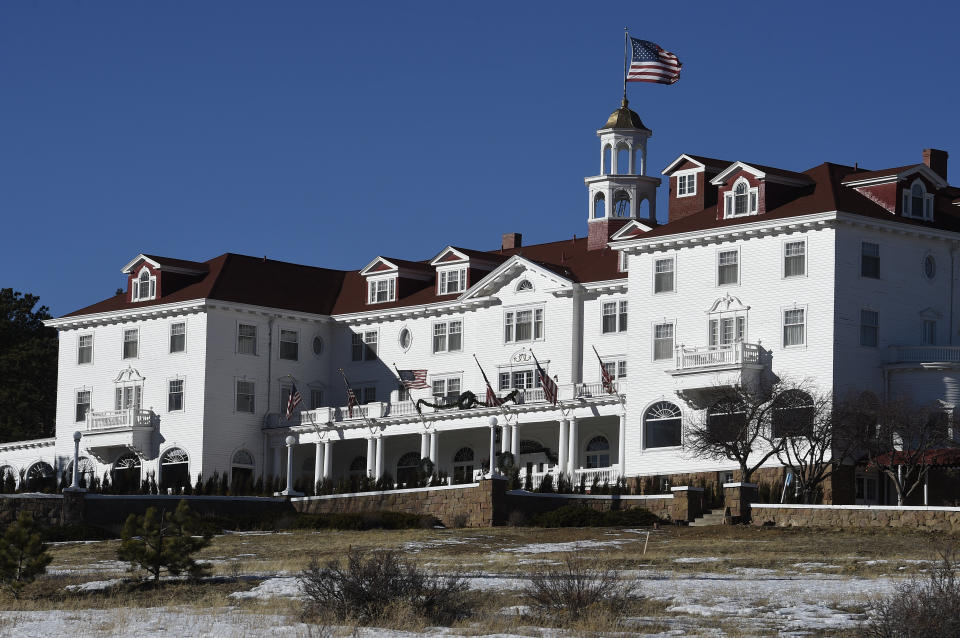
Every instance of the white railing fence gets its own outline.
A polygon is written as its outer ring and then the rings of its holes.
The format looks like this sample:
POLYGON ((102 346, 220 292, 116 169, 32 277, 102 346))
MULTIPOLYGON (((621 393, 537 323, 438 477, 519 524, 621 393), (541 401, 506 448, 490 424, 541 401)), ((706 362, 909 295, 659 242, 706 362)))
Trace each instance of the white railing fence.
POLYGON ((893 363, 901 362, 912 363, 960 362, 960 347, 950 346, 934 346, 892 346, 888 348, 887 358, 888 362, 893 363))
POLYGON ((149 410, 130 408, 121 410, 99 411, 95 412, 91 411, 87 413, 86 424, 86 430, 97 430, 117 428, 148 427, 153 426, 153 412, 149 410))
POLYGON ((676 368, 680 370, 720 366, 733 366, 745 364, 756 364, 760 362, 760 345, 739 342, 732 344, 717 346, 700 346, 692 347, 678 346, 676 350, 676 368))

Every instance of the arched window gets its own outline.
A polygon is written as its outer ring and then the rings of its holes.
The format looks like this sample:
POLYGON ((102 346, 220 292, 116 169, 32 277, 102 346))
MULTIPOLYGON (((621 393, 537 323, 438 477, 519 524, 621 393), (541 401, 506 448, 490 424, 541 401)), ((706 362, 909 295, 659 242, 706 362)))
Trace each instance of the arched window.
POLYGON ((716 441, 730 442, 742 439, 744 427, 746 426, 746 405, 735 399, 721 399, 712 405, 707 411, 707 425, 710 436, 716 441))
POLYGON ((602 193, 597 193, 594 198, 594 206, 593 217, 596 219, 601 219, 606 217, 605 202, 605 195, 602 193))
POLYGON ((350 477, 362 477, 366 476, 366 456, 356 456, 351 462, 349 466, 348 473, 350 477))
POLYGON ((516 287, 516 291, 519 292, 532 291, 534 288, 532 283, 528 279, 523 279, 518 283, 516 287))
POLYGON ((631 205, 630 196, 626 191, 620 190, 615 193, 614 198, 614 202, 613 217, 629 217, 631 214, 631 205))
POLYGON ((161 489, 172 488, 174 492, 190 483, 189 462, 189 458, 186 452, 179 447, 169 448, 161 457, 160 462, 160 485, 161 489))
POLYGON ((598 435, 589 440, 586 446, 586 468, 593 468, 610 467, 610 446, 607 438, 601 435, 598 435))
POLYGON ((139 458, 133 454, 127 454, 119 458, 113 465, 112 480, 114 490, 120 493, 127 493, 136 491, 139 488, 141 479, 141 463, 139 458))
POLYGON ((736 215, 742 215, 748 213, 748 187, 746 181, 741 181, 736 184, 734 191, 734 198, 735 202, 734 213, 736 215))
POLYGON ((813 400, 809 394, 801 390, 787 390, 776 398, 772 407, 772 436, 777 438, 810 436, 813 432, 814 410, 813 400))
POLYGON ((679 408, 673 403, 662 401, 650 406, 646 411, 643 418, 644 436, 644 448, 673 447, 681 445, 682 423, 682 414, 679 408))
POLYGON ((474 451, 468 447, 462 447, 455 453, 453 461, 453 483, 467 483, 473 481, 474 463, 474 451))
POLYGON ((150 271, 144 267, 141 270, 137 278, 133 283, 132 299, 135 301, 153 299, 156 291, 156 278, 151 276, 150 271))
POLYGON ((630 174, 630 150, 628 146, 624 144, 622 144, 617 147, 617 160, 616 173, 621 175, 630 174))
POLYGON ((725 217, 732 217, 756 213, 758 209, 757 203, 758 199, 758 189, 750 187, 746 179, 740 178, 735 184, 733 190, 725 194, 725 217))
POLYGON ((231 481, 234 493, 244 493, 252 485, 255 466, 255 461, 253 455, 245 449, 241 449, 234 453, 232 460, 231 471, 231 481))
POLYGON ((397 463, 396 474, 396 479, 398 484, 402 484, 407 487, 415 487, 418 480, 420 455, 416 452, 408 452, 400 457, 397 463))
MULTIPOLYGON (((89 487, 95 474, 95 465, 88 457, 80 456, 78 466, 78 478, 79 486, 83 488, 89 487)), ((72 484, 73 476, 73 461, 71 460, 67 467, 67 481, 72 484)))
POLYGON ((916 180, 911 187, 911 204, 910 206, 911 216, 919 218, 924 218, 924 204, 926 192, 922 183, 916 180))
POLYGON ((609 144, 603 147, 602 167, 601 174, 605 175, 610 174, 611 170, 611 164, 612 148, 609 144))
POLYGON ((30 466, 26 474, 27 491, 52 491, 56 486, 56 478, 53 468, 46 462, 40 461, 30 466))

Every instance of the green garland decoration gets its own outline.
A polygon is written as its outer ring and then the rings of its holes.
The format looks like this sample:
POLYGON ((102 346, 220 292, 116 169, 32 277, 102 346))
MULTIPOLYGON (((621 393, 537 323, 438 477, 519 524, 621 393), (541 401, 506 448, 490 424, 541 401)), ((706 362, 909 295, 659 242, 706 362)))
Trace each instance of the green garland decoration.
MULTIPOLYGON (((425 399, 418 399, 415 404, 416 409, 419 414, 422 414, 421 407, 424 405, 440 410, 449 409, 468 410, 477 407, 494 407, 492 406, 487 406, 485 401, 481 401, 472 391, 466 391, 458 396, 455 400, 448 402, 442 401, 433 403, 425 399)), ((501 404, 510 401, 516 404, 519 394, 519 390, 514 390, 503 397, 498 397, 501 404)))

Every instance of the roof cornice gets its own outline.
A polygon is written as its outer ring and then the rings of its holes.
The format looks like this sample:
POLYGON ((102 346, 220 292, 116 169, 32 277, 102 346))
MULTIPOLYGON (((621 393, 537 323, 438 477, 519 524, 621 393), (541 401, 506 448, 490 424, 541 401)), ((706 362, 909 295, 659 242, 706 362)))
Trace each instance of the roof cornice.
POLYGON ((742 161, 736 161, 710 180, 710 183, 717 186, 723 185, 728 181, 728 177, 740 170, 748 172, 758 178, 769 182, 792 186, 807 186, 814 182, 810 179, 792 178, 787 176, 769 173, 742 161))
POLYGON ((195 299, 186 301, 164 304, 145 306, 112 311, 80 315, 66 316, 43 321, 46 326, 61 329, 66 329, 131 321, 146 318, 201 312, 206 310, 208 299, 195 299))
POLYGON ((45 447, 51 447, 55 446, 56 438, 53 437, 49 438, 0 443, 0 452, 7 452, 19 450, 40 448, 45 447))
POLYGON ((436 303, 397 307, 351 313, 331 315, 333 319, 347 324, 353 324, 368 323, 372 321, 395 320, 427 316, 435 316, 468 310, 486 306, 493 305, 499 301, 492 297, 476 297, 472 299, 447 301, 436 303))

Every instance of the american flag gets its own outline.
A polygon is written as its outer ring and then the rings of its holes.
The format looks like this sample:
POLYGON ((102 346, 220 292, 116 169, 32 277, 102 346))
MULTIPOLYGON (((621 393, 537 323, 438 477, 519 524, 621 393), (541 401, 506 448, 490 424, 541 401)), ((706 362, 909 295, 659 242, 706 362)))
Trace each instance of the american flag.
POLYGON ((678 81, 682 64, 674 54, 666 51, 653 42, 631 38, 632 52, 631 63, 626 77, 627 82, 649 82, 667 84, 672 84, 678 81))
POLYGON ((343 378, 347 393, 348 403, 348 414, 351 419, 353 416, 353 408, 359 405, 355 394, 342 368, 338 370, 343 378))
POLYGON ((297 405, 299 405, 302 401, 302 396, 293 383, 291 389, 288 399, 286 409, 286 420, 290 419, 297 405))
POLYGON ((402 370, 398 369, 398 376, 401 383, 406 390, 415 389, 425 389, 430 387, 426 380, 428 371, 425 369, 418 370, 406 369, 402 370))
POLYGON ((502 405, 504 401, 501 401, 492 387, 486 374, 476 357, 474 354, 475 359, 483 377, 486 385, 485 405, 488 407, 498 407, 502 405))
POLYGON ((541 385, 544 391, 545 398, 551 403, 556 405, 558 401, 558 388, 555 382, 544 370, 531 350, 531 354, 534 359, 541 385))
POLYGON ((615 393, 614 380, 612 376, 605 366, 603 361, 595 347, 593 347, 595 353, 599 360, 602 384, 606 392, 613 394, 615 393))

